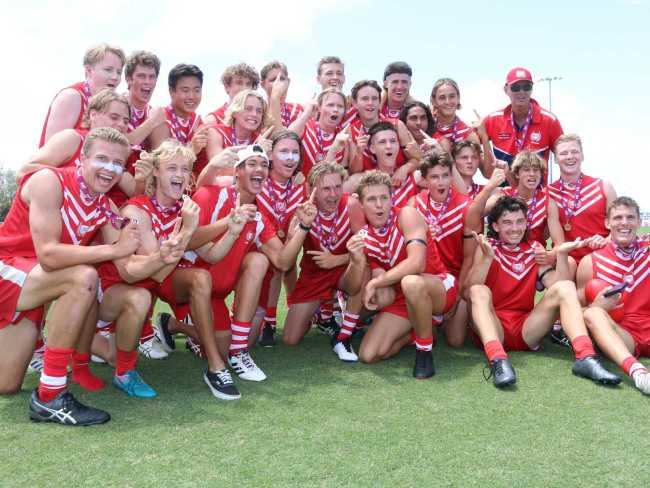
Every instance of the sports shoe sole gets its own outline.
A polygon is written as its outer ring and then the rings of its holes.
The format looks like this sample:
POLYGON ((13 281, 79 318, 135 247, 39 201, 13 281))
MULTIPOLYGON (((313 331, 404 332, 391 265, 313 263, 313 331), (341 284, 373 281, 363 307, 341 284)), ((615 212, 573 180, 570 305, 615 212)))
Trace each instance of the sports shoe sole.
POLYGON ((218 390, 215 389, 210 382, 205 374, 204 373, 203 378, 205 383, 206 383, 210 390, 213 395, 214 396, 219 399, 228 401, 237 400, 241 398, 241 393, 237 396, 228 395, 223 393, 218 390))

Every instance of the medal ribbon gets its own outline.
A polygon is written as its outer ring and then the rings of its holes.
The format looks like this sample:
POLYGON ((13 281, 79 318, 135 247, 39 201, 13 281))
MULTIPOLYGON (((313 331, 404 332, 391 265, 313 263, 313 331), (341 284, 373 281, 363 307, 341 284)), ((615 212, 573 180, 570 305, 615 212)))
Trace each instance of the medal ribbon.
POLYGON ((532 121, 532 104, 529 108, 528 114, 525 122, 520 131, 515 124, 514 115, 511 111, 511 124, 515 133, 515 137, 516 153, 520 152, 522 150, 528 135, 529 128, 532 121), (520 132, 523 133, 523 137, 519 138, 520 132))

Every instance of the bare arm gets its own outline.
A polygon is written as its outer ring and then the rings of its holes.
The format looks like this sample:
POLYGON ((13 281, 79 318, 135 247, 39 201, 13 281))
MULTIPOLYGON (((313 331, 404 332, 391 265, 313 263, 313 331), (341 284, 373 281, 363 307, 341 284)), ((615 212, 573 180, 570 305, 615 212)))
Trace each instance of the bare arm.
POLYGON ((45 131, 45 143, 57 133, 65 129, 69 129, 74 128, 82 108, 82 100, 81 96, 76 90, 69 88, 62 91, 56 96, 52 103, 45 131))
POLYGON ((482 235, 475 235, 475 241, 477 243, 471 267, 468 271, 465 286, 469 288, 474 285, 484 284, 486 279, 494 257, 494 252, 486 238, 482 235))
POLYGON ((365 245, 365 240, 358 234, 354 234, 348 241, 346 245, 350 259, 348 266, 341 279, 342 287, 349 295, 356 295, 360 291, 366 276, 367 266, 367 262, 364 251, 365 245))
POLYGON ((18 171, 17 176, 20 179, 25 175, 46 166, 57 167, 72 157, 81 141, 79 134, 74 129, 65 129, 55 134, 32 156, 28 159, 18 171))
POLYGON ((155 129, 164 124, 165 120, 164 109, 161 107, 153 107, 150 111, 149 116, 143 123, 128 134, 127 137, 129 141, 133 145, 139 145, 146 140, 155 129))

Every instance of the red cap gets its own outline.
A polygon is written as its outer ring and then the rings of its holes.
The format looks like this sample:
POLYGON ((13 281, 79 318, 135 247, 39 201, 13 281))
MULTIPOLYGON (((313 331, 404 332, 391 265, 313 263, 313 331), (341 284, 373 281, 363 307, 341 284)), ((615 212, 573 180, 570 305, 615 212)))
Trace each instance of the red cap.
POLYGON ((532 76, 529 70, 525 68, 521 67, 517 67, 510 70, 507 75, 506 81, 506 85, 510 86, 514 83, 520 81, 527 81, 532 82, 532 76))

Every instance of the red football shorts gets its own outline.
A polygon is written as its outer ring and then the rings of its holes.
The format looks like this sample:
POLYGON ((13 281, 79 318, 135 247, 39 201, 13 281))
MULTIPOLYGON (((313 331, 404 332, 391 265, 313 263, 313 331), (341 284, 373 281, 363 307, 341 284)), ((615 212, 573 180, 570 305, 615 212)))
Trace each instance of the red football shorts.
POLYGON ((28 275, 31 271, 38 263, 35 258, 11 257, 4 257, 0 259, 0 297, 3 297, 0 301, 0 329, 10 325, 18 323, 25 318, 31 321, 38 327, 40 326, 43 314, 43 305, 32 310, 17 312, 16 309, 21 292, 28 275))

